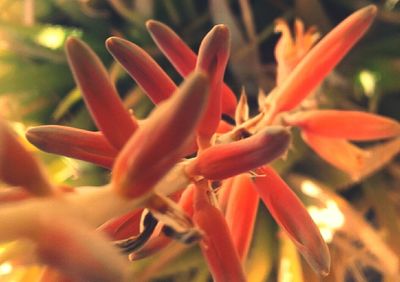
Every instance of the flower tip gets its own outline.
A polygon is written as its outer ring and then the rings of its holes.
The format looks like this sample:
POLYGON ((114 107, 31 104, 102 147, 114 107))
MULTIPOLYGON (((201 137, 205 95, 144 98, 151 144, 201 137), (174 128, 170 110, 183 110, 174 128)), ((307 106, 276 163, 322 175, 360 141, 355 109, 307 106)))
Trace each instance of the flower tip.
POLYGON ((360 12, 364 13, 366 15, 371 16, 375 16, 377 14, 377 10, 378 10, 376 5, 370 4, 372 5, 369 5, 361 9, 360 12))
POLYGON ((319 250, 318 254, 313 254, 306 251, 302 252, 302 253, 306 260, 310 265, 312 269, 322 277, 325 277, 329 275, 330 271, 330 266, 331 262, 330 253, 328 248, 326 244, 323 244, 321 250, 319 250))
POLYGON ((113 36, 108 38, 107 38, 105 42, 106 47, 110 46, 108 45, 113 45, 118 38, 118 37, 113 36))
POLYGON ((170 28, 161 22, 156 20, 150 19, 151 20, 147 20, 145 24, 147 29, 148 30, 150 34, 162 35, 162 33, 166 32, 171 31, 170 28))
POLYGON ((36 145, 40 140, 40 127, 39 130, 35 127, 31 127, 30 129, 29 127, 25 133, 25 136, 28 141, 32 144, 36 145))
POLYGON ((113 37, 109 37, 105 42, 105 45, 108 51, 112 54, 118 53, 122 52, 123 49, 121 48, 127 48, 131 51, 132 49, 134 52, 134 49, 129 47, 129 45, 127 45, 131 42, 128 42, 124 39, 118 37, 112 36, 113 37))
POLYGON ((105 42, 106 48, 109 50, 119 46, 125 46, 126 44, 124 39, 114 36, 111 37, 107 38, 105 42))
POLYGON ((221 34, 219 35, 224 35, 226 36, 229 32, 229 28, 224 24, 218 24, 213 27, 212 32, 217 33, 221 34))
POLYGON ((84 43, 79 39, 73 36, 69 36, 66 41, 65 46, 66 49, 68 53, 75 52, 84 47, 84 43))
POLYGON ((160 22, 156 21, 157 20, 149 19, 151 20, 147 20, 145 23, 145 24, 147 28, 147 29, 151 30, 151 29, 155 28, 160 25, 160 22))
POLYGON ((229 28, 225 25, 223 24, 220 24, 216 25, 212 28, 207 37, 211 38, 208 40, 212 40, 212 39, 216 40, 221 44, 228 42, 230 34, 229 32, 229 28))

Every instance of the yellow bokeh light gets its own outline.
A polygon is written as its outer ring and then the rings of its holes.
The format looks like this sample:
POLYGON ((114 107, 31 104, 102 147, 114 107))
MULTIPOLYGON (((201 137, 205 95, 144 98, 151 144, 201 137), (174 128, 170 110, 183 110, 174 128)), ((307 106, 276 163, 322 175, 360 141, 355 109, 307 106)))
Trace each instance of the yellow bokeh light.
POLYGON ((305 194, 311 197, 313 197, 315 198, 319 196, 321 192, 321 189, 313 182, 308 180, 304 180, 301 184, 301 191, 305 194))
POLYGON ((292 282, 294 279, 292 271, 292 265, 289 259, 285 258, 283 258, 282 257, 280 266, 281 270, 281 274, 282 272, 283 274, 280 280, 282 281, 280 282, 292 282))
POLYGON ((13 269, 13 268, 12 264, 8 262, 3 262, 5 263, 0 264, 0 276, 5 275, 7 275, 11 273, 13 269))
POLYGON ((371 97, 375 93, 376 87, 377 78, 375 74, 370 71, 366 70, 362 70, 359 74, 359 79, 362 87, 366 96, 371 97))
POLYGON ((325 203, 325 207, 309 206, 307 209, 310 215, 320 230, 321 234, 326 242, 331 242, 334 234, 336 230, 342 227, 345 221, 344 215, 339 208, 336 202, 332 200, 327 200, 325 203))
POLYGON ((58 27, 48 27, 44 29, 43 30, 43 31, 39 33, 36 39, 37 42, 41 45, 48 48, 52 49, 56 49, 61 48, 66 38, 66 35, 62 28, 58 27))

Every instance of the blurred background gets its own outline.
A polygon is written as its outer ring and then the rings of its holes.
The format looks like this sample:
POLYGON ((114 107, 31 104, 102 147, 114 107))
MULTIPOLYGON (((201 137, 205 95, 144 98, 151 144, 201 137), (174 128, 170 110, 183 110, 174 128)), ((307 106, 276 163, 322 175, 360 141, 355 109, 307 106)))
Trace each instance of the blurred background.
MULTIPOLYGON (((146 19, 156 19, 170 25, 196 52, 202 38, 215 23, 224 23, 229 26, 232 37, 232 47, 230 63, 225 79, 238 96, 243 86, 250 97, 250 105, 257 111, 257 95, 260 88, 267 94, 275 86, 275 70, 274 47, 279 37, 274 31, 274 21, 281 17, 292 23, 298 17, 308 26, 315 26, 322 35, 358 8, 374 3, 379 7, 378 17, 367 34, 345 58, 318 90, 318 101, 323 108, 352 109, 374 112, 400 120, 400 5, 398 0, 369 1, 361 0, 297 0, 291 1, 273 0, 62 0, 0 0, 0 115, 11 121, 14 128, 22 136, 27 127, 45 124, 58 124, 90 129, 94 127, 67 64, 63 46, 67 37, 71 35, 81 38, 91 46, 106 65, 127 108, 131 108, 139 118, 145 118, 153 106, 150 101, 106 51, 104 43, 109 36, 124 37, 146 49, 177 83, 182 80, 156 47, 145 29, 146 19)), ((398 281, 397 272, 400 256, 400 182, 399 141, 376 147, 379 153, 373 173, 368 173, 355 180, 321 160, 295 136, 295 144, 286 161, 275 164, 305 203, 330 247, 332 255, 332 274, 321 281, 398 281)), ((267 211, 262 207, 259 212, 255 235, 246 269, 251 281, 320 281, 301 259, 290 241, 279 233, 267 211)), ((174 252, 168 249, 156 256, 133 264, 134 272, 146 280, 161 281, 208 281, 208 273, 197 247, 174 252)), ((29 147, 45 163, 55 182, 76 185, 101 185, 109 179, 109 172, 89 164, 63 157, 43 153, 29 147)), ((0 281, 28 281, 18 277, 18 272, 2 264, 2 253, 0 248, 0 281)))

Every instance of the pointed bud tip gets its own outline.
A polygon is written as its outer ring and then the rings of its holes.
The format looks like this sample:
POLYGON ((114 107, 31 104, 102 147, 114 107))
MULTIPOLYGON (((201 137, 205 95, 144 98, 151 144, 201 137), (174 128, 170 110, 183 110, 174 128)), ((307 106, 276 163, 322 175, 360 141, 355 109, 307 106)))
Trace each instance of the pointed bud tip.
POLYGON ((147 20, 145 24, 147 28, 148 29, 150 30, 160 25, 160 22, 156 21, 157 20, 149 19, 151 20, 147 20))
POLYGON ((72 50, 76 48, 82 47, 83 43, 82 41, 77 38, 73 36, 69 36, 66 41, 65 46, 67 50, 68 51, 72 50))
POLYGON ((68 58, 71 65, 75 65, 74 64, 73 62, 78 63, 82 63, 80 59, 80 58, 84 57, 85 58, 90 58, 90 55, 92 51, 88 45, 77 37, 69 36, 71 37, 68 37, 65 44, 65 48, 67 55, 68 58))
POLYGON ((377 6, 372 4, 373 5, 369 5, 361 9, 360 11, 362 11, 365 15, 374 16, 377 14, 377 6))
POLYGON ((230 34, 229 33, 229 29, 226 25, 222 24, 218 24, 213 27, 209 34, 211 36, 223 39, 224 41, 228 40, 230 34))
POLYGON ((122 59, 126 56, 122 56, 123 54, 132 56, 134 55, 138 56, 143 57, 143 51, 139 46, 134 43, 127 40, 119 37, 113 36, 114 37, 109 37, 105 42, 106 47, 109 52, 114 56, 119 54, 120 55, 116 57, 118 62, 119 61, 125 61, 122 59))
POLYGON ((25 135, 26 138, 30 143, 35 145, 39 143, 41 139, 40 133, 41 135, 42 131, 40 127, 31 127, 26 130, 25 135))
POLYGON ((125 40, 121 38, 114 36, 107 38, 105 42, 105 44, 107 48, 108 49, 112 48, 117 45, 124 45, 124 42, 125 40))

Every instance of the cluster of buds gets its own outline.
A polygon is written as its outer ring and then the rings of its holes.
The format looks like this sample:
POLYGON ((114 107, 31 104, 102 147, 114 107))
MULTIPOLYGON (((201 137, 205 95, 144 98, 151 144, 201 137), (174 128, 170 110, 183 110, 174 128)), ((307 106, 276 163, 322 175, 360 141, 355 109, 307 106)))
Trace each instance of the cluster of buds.
MULTIPOLYGON (((27 152, 4 122, 0 123, 0 180, 13 187, 0 190, 0 242, 24 238, 34 245, 36 258, 50 267, 41 281, 59 281, 64 278, 88 281, 129 281, 129 262, 121 255, 120 248, 133 260, 148 256, 164 248, 174 239, 186 244, 199 243, 214 281, 246 281, 244 266, 252 238, 257 209, 260 198, 283 231, 287 233, 310 266, 321 275, 329 274, 330 258, 328 248, 304 206, 280 176, 268 164, 287 153, 291 139, 290 127, 299 127, 306 142, 322 157, 343 170, 339 159, 342 155, 362 162, 357 154, 363 150, 352 145, 348 140, 374 140, 400 136, 400 124, 393 120, 364 112, 324 110, 306 110, 301 104, 313 91, 369 27, 376 13, 376 7, 369 6, 352 14, 313 47, 317 37, 313 29, 305 32, 301 21, 296 22, 296 39, 294 43, 286 24, 279 21, 276 28, 283 33, 276 49, 278 68, 277 87, 267 96, 260 94, 260 114, 250 117, 245 94, 238 101, 223 79, 229 56, 229 29, 223 25, 216 25, 203 39, 197 55, 168 27, 157 21, 148 21, 147 27, 154 41, 185 80, 178 87, 149 55, 138 46, 121 38, 113 37, 106 41, 107 49, 144 91, 155 105, 153 112, 144 120, 138 120, 123 105, 104 67, 94 52, 78 38, 68 38, 66 45, 68 61, 92 117, 99 131, 95 132, 55 125, 40 126, 27 130, 26 137, 31 143, 44 151, 87 161, 111 170, 111 182, 103 187, 89 187, 69 188, 51 183, 38 162, 27 152), (230 116, 228 123, 220 116, 230 116)), ((346 161, 343 165, 352 166, 346 171, 358 169, 346 161)))

